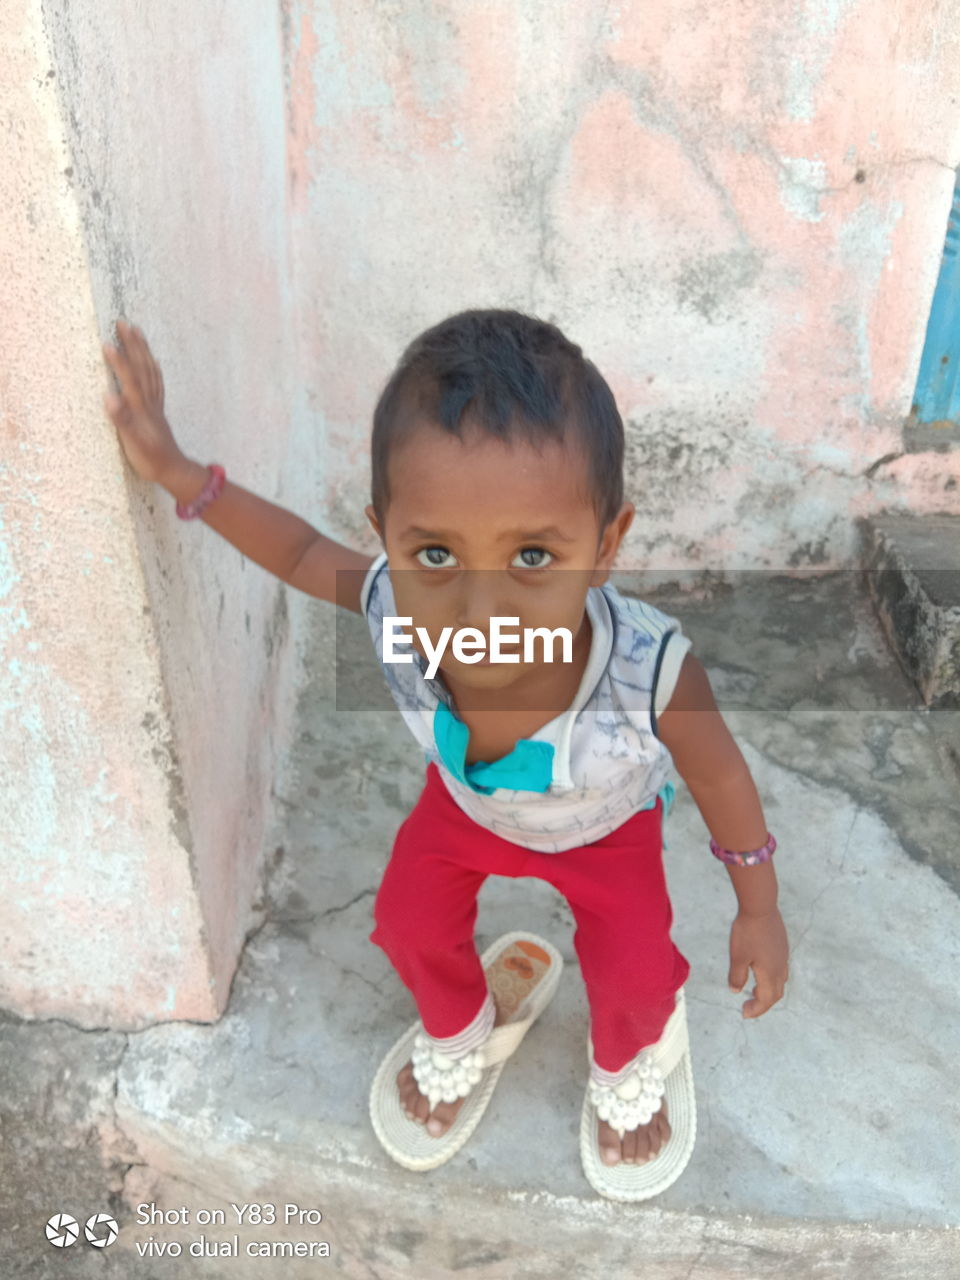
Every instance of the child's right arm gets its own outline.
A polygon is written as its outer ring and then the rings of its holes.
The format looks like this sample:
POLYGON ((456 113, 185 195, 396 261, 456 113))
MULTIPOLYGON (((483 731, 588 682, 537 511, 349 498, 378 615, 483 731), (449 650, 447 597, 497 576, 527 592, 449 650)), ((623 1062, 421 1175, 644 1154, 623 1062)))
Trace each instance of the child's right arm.
MULTIPOLYGON (((373 557, 355 551, 326 537, 296 515, 227 480, 218 497, 197 517, 236 547, 244 555, 286 583, 312 596, 338 604, 355 612, 360 613, 360 587, 373 557), (338 576, 336 571, 341 569, 355 571, 338 576)), ((209 478, 208 468, 182 454, 157 481, 179 502, 187 505, 198 496, 209 478)))
MULTIPOLYGON (((322 535, 300 517, 227 480, 217 498, 198 517, 236 547, 241 553, 292 587, 359 613, 361 584, 373 557, 353 550, 322 535), (337 570, 352 570, 338 579, 337 570)), ((163 412, 163 385, 161 373, 140 330, 118 321, 119 348, 104 345, 104 356, 120 383, 121 393, 105 395, 105 408, 116 428, 127 459, 140 477, 160 484, 179 502, 187 504, 198 496, 209 477, 208 469, 180 452, 163 412)))

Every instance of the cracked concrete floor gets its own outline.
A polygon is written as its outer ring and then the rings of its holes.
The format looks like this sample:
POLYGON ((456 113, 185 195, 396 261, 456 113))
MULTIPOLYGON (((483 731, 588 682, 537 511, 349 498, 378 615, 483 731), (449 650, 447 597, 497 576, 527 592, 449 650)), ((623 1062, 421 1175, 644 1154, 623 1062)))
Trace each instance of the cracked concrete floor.
MULTIPOLYGON (((540 881, 486 882, 479 899, 478 944, 514 928, 531 927, 556 943, 568 965, 557 997, 508 1064, 482 1125, 457 1158, 426 1176, 401 1171, 380 1149, 366 1116, 369 1084, 381 1056, 415 1015, 412 1001, 369 936, 373 898, 394 835, 422 788, 422 757, 379 683, 362 620, 317 604, 316 679, 303 694, 290 793, 278 798, 281 820, 270 843, 264 915, 248 942, 225 1015, 217 1025, 167 1024, 129 1035, 7 1020, 0 1025, 5 1102, 0 1256, 34 1259, 22 1275, 61 1275, 67 1259, 29 1241, 53 1200, 91 1213, 110 1195, 123 1230, 111 1253, 70 1260, 75 1272, 142 1276, 316 1274, 321 1266, 352 1276, 477 1276, 636 1275, 693 1280, 724 1276, 951 1276, 960 1275, 960 1098, 957 1090, 960 918, 960 711, 924 709, 890 653, 856 573, 799 580, 743 573, 732 590, 648 597, 683 621, 757 783, 777 851, 780 905, 791 941, 791 976, 784 999, 759 1020, 741 1019, 742 995, 727 991, 728 937, 737 901, 691 796, 681 784, 665 830, 675 940, 693 967, 686 991, 699 1116, 697 1146, 683 1177, 654 1201, 624 1207, 595 1198, 578 1165, 577 1134, 586 1067, 586 1009, 566 902, 540 881), (239 1232, 241 1239, 326 1240, 329 1260, 139 1259, 133 1246, 150 1238, 187 1244, 202 1227, 137 1227, 132 1206, 151 1200, 190 1211, 254 1200, 321 1210, 322 1228, 239 1232), (334 622, 351 669, 339 672, 335 710, 329 662, 334 622), (104 1175, 96 1164, 101 1132, 114 1162, 104 1175)), ((619 575, 621 588, 645 594, 639 575, 619 575)))

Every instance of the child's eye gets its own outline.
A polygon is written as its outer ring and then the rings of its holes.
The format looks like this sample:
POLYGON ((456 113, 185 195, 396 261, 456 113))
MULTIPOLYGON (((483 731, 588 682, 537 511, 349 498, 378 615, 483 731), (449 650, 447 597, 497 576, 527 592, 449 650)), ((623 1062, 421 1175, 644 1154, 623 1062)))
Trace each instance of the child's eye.
POLYGON ((451 554, 443 546, 431 546, 420 549, 416 554, 419 561, 424 567, 439 568, 446 568, 451 566, 440 563, 437 559, 432 559, 425 561, 419 558, 425 555, 429 556, 433 553, 439 553, 442 558, 451 554))
MULTIPOLYGON (((449 551, 443 546, 436 545, 422 548, 415 553, 419 563, 425 567, 438 569, 454 567, 450 564, 442 563, 446 558, 455 559, 449 551)), ((529 547, 516 554, 523 559, 523 563, 519 565, 515 563, 513 567, 531 569, 542 569, 554 558, 551 553, 542 548, 529 547), (546 563, 541 559, 533 564, 527 557, 549 557, 546 563)))
MULTIPOLYGON (((546 556, 553 560, 553 554, 542 548, 531 547, 524 549, 518 553, 518 557, 535 556, 546 556)), ((547 565, 542 561, 538 563, 531 563, 528 561, 517 567, 535 569, 543 568, 547 565)))

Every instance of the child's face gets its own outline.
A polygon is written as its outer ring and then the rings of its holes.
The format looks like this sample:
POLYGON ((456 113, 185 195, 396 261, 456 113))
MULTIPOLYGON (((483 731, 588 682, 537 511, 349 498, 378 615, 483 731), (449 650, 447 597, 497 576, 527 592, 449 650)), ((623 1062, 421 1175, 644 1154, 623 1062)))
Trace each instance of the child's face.
MULTIPOLYGON (((588 497, 586 463, 579 451, 550 440, 539 451, 525 442, 506 443, 475 429, 466 431, 462 440, 427 422, 392 450, 389 461, 390 503, 381 529, 371 505, 365 511, 387 552, 398 616, 412 616, 412 627, 423 627, 435 646, 444 627, 476 627, 489 643, 491 616, 519 617, 519 623, 502 628, 513 635, 527 627, 567 627, 575 641, 583 624, 587 589, 605 582, 635 507, 627 502, 603 532, 588 497)), ((524 664, 522 642, 500 650, 519 654, 520 663, 468 663, 457 660, 449 643, 439 668, 463 688, 502 690, 544 665, 542 641, 536 641, 536 661, 524 664)), ((561 671, 562 647, 554 645, 554 666, 561 671)), ((415 648, 427 656, 413 631, 415 648)))

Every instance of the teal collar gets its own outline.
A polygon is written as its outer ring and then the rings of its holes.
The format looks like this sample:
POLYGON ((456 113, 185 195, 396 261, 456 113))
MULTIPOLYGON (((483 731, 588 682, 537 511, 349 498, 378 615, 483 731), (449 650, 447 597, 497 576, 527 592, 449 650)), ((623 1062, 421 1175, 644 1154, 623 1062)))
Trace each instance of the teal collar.
POLYGON ((467 725, 451 712, 444 701, 439 701, 433 723, 435 742, 444 764, 453 776, 476 792, 489 795, 497 788, 546 792, 552 783, 554 749, 553 744, 521 737, 511 752, 496 761, 466 764, 465 759, 469 733, 467 725))

